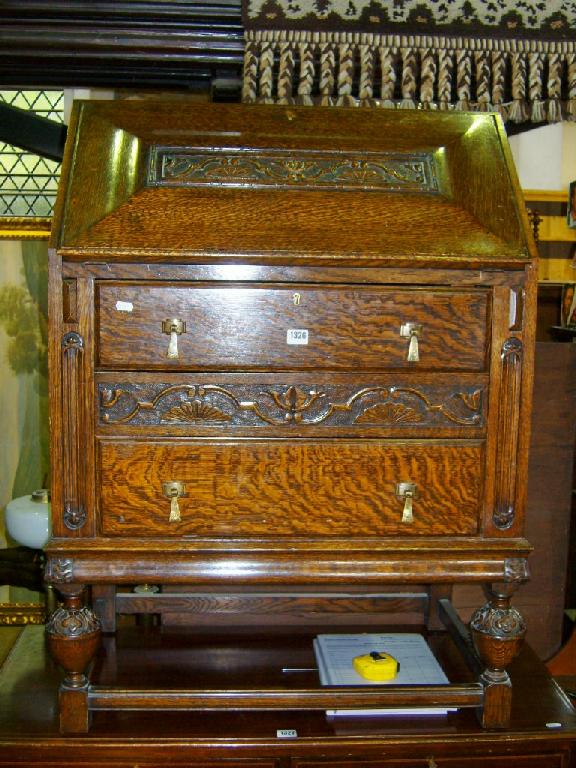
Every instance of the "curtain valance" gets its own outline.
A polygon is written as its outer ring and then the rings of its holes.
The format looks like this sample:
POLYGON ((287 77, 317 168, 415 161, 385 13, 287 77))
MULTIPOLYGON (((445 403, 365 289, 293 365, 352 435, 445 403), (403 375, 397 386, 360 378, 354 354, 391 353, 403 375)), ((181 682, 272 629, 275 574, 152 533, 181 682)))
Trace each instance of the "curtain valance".
POLYGON ((246 33, 243 85, 243 101, 371 106, 456 110, 499 111, 505 120, 514 122, 576 120, 576 1, 514 2, 510 0, 447 0, 425 3, 409 0, 244 0, 244 21, 246 33))

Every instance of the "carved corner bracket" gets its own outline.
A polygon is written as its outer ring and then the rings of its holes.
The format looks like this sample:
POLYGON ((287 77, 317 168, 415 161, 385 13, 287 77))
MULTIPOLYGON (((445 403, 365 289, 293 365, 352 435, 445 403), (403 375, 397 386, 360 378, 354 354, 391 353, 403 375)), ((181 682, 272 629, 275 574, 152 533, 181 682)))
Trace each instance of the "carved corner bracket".
POLYGON ((46 562, 44 574, 44 580, 48 583, 53 584, 57 586, 61 584, 69 584, 73 582, 74 574, 74 563, 72 559, 66 558, 48 557, 46 562))
POLYGON ((504 563, 504 577, 506 582, 517 585, 524 583, 530 579, 530 573, 528 563, 526 558, 507 558, 504 563))

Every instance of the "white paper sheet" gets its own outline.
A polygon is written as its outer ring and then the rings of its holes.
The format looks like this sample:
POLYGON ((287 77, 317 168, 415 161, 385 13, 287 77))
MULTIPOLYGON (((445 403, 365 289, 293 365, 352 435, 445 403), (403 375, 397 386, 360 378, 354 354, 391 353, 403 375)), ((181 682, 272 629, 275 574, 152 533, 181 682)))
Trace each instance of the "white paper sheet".
MULTIPOLYGON (((319 635, 313 644, 318 664, 321 683, 325 685, 406 685, 448 684, 449 681, 423 637, 414 633, 393 633, 389 634, 369 633, 359 634, 331 634, 319 635), (386 652, 398 660, 400 667, 398 674, 394 680, 387 682, 373 682, 361 677, 353 668, 353 658, 373 651, 386 652)), ((328 715, 365 716, 386 714, 395 715, 422 714, 429 715, 442 715, 452 710, 436 707, 421 707, 405 709, 351 710, 329 710, 328 715)))

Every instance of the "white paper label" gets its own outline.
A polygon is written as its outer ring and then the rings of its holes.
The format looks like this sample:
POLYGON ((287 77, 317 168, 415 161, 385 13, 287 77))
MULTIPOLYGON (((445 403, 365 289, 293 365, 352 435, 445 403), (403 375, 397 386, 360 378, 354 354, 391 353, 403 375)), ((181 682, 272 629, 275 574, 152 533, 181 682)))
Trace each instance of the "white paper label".
POLYGON ((511 289, 510 288, 509 319, 509 328, 511 329, 515 326, 516 322, 517 306, 517 294, 515 290, 511 289))
POLYGON ((279 729, 281 730, 277 730, 277 738, 297 738, 298 735, 296 730, 292 729, 279 729))
POLYGON ((307 329, 287 329, 287 335, 286 342, 290 345, 307 345, 308 341, 309 333, 307 329))
POLYGON ((115 307, 117 311, 128 312, 132 312, 133 310, 133 305, 131 302, 121 301, 117 301, 115 307))

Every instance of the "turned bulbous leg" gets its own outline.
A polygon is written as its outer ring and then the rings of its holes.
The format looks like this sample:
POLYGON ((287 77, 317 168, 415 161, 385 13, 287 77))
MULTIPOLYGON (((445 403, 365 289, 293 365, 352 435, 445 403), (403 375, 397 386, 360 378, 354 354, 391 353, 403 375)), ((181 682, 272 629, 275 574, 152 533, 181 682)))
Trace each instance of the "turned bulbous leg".
POLYGON ((520 651, 526 631, 526 626, 522 617, 516 609, 510 606, 510 596, 492 592, 490 601, 475 612, 470 623, 472 639, 476 650, 486 667, 480 677, 480 681, 483 685, 485 694, 482 715, 482 725, 487 728, 505 728, 509 725, 512 695, 512 686, 506 668, 520 651))
POLYGON ((62 733, 82 733, 88 731, 88 680, 86 672, 100 645, 101 629, 99 620, 89 608, 83 605, 83 587, 68 587, 65 591, 61 590, 64 601, 64 605, 56 609, 46 624, 46 633, 48 648, 53 658, 64 670, 66 674, 60 689, 60 724, 62 733))

